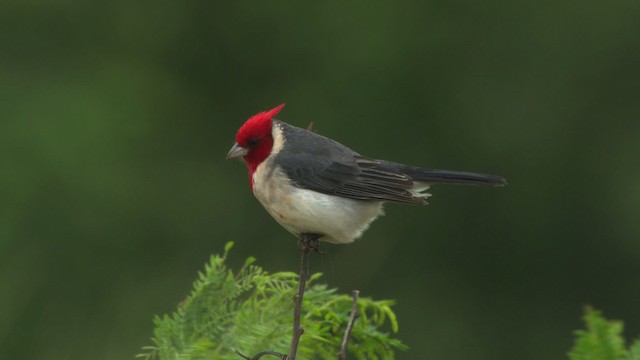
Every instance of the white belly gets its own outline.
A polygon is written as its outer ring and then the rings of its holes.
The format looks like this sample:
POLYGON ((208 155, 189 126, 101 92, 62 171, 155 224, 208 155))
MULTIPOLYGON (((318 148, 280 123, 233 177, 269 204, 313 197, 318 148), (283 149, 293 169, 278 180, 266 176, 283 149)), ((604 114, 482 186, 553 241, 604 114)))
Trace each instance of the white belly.
POLYGON ((265 162, 257 168, 253 176, 253 190, 256 197, 277 222, 293 234, 298 235, 305 233, 322 234, 321 240, 332 243, 349 243, 360 237, 374 219, 383 214, 381 201, 363 201, 319 193, 311 190, 303 189, 291 185, 282 171, 277 169, 269 173, 266 169, 265 162))

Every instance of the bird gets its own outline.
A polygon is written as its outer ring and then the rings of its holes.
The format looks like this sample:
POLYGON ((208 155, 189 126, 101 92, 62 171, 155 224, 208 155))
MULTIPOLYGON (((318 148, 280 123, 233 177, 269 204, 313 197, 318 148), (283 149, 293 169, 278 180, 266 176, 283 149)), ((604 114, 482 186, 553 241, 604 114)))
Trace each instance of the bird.
POLYGON ((246 163, 251 191, 270 215, 282 226, 297 237, 312 233, 320 241, 336 244, 348 244, 361 237, 373 221, 384 213, 383 203, 395 203, 425 205, 430 194, 426 192, 431 185, 440 184, 472 185, 497 187, 506 185, 506 180, 499 176, 469 172, 430 169, 366 157, 338 142, 307 129, 300 128, 274 118, 286 104, 282 104, 270 110, 260 112, 248 119, 237 131, 234 144, 227 154, 226 159, 242 158, 246 163))

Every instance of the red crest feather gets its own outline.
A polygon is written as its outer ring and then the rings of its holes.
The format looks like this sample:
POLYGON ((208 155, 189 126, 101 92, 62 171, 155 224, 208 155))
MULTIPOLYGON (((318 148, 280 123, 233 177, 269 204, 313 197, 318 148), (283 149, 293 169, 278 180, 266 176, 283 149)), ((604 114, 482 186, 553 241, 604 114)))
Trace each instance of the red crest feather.
POLYGON ((247 120, 238 131, 236 137, 236 142, 242 146, 246 146, 248 141, 253 138, 262 138, 271 134, 272 118, 280 112, 285 105, 284 103, 270 110, 258 113, 247 120))
POLYGON ((272 149, 273 142, 272 135, 272 120, 274 115, 278 114, 285 105, 284 103, 270 110, 256 114, 247 120, 238 131, 236 137, 236 143, 240 146, 248 150, 247 154, 243 158, 248 167, 251 186, 253 189, 253 175, 256 170, 258 165, 264 161, 269 155, 272 149))

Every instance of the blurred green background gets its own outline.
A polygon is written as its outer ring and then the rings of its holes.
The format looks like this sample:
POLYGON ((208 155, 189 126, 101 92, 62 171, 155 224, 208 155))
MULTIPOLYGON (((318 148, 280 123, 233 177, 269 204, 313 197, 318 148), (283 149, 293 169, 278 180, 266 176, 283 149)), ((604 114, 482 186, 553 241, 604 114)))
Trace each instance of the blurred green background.
POLYGON ((270 272, 297 270, 298 252, 294 238, 275 223, 251 195, 243 163, 223 160, 240 125, 253 113, 287 102, 279 118, 300 127, 314 121, 316 131, 345 143, 365 155, 436 168, 496 173, 510 180, 505 189, 436 186, 428 208, 391 205, 360 241, 348 246, 325 246, 328 254, 311 256, 312 270, 325 272, 325 282, 347 293, 356 287, 365 296, 396 299, 401 338, 412 348, 398 359, 565 359, 585 304, 604 310, 606 317, 625 319, 627 336, 640 335, 640 1, 549 1, 301 2, 269 1, 93 2, 53 1, 5 1, 0 4, 0 155, 0 359, 129 359, 151 340, 153 315, 173 311, 212 252, 221 252, 226 241, 236 241, 231 263, 238 266, 251 254, 270 272))

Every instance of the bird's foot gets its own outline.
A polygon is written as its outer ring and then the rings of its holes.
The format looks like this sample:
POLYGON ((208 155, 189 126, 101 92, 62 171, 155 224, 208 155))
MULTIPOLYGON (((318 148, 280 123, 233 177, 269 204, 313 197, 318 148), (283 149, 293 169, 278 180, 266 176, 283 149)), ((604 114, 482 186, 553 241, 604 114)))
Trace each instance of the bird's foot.
POLYGON ((323 253, 320 248, 320 242, 319 240, 322 235, 318 234, 305 233, 300 235, 298 243, 299 246, 302 251, 308 252, 312 250, 319 253, 323 253))

